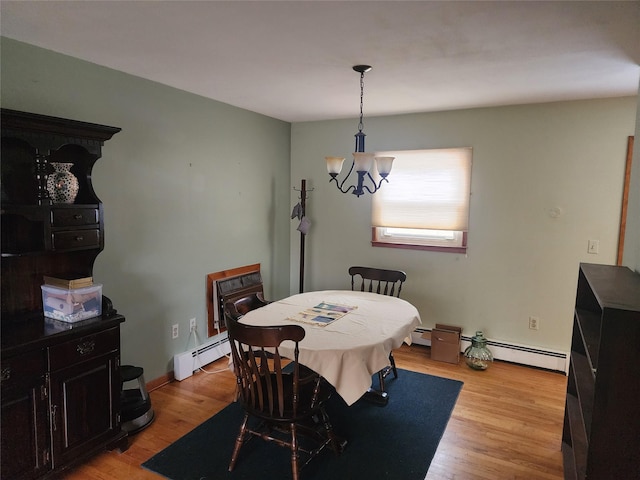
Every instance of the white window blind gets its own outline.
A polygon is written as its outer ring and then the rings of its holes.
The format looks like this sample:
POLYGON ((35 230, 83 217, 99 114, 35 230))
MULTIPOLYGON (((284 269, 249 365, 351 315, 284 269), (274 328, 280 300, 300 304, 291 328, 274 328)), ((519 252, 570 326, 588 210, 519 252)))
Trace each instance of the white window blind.
POLYGON ((470 147, 458 148, 384 152, 376 152, 376 156, 395 156, 392 170, 388 178, 390 183, 384 183, 380 190, 372 196, 372 222, 374 227, 413 228, 438 230, 467 231, 468 227, 471 174, 472 151, 470 147))

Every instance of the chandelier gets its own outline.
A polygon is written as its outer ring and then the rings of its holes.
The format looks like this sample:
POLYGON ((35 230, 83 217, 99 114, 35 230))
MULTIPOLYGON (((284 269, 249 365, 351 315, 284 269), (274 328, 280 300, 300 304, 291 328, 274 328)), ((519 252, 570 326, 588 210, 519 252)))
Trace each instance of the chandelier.
POLYGON ((355 134, 355 151, 353 154, 354 159, 346 176, 339 182, 337 178, 341 171, 345 157, 325 157, 328 172, 331 177, 330 182, 334 181, 338 189, 343 193, 351 192, 358 197, 364 194, 365 190, 371 194, 375 193, 381 186, 383 181, 388 182, 387 177, 391 170, 394 157, 375 157, 374 154, 365 152, 365 134, 363 131, 363 108, 364 74, 373 68, 368 65, 354 65, 353 70, 360 73, 360 114, 358 128, 358 133, 355 134), (357 185, 351 185, 345 188, 344 185, 354 169, 357 174, 357 185), (381 178, 377 184, 370 172, 374 163, 381 178))

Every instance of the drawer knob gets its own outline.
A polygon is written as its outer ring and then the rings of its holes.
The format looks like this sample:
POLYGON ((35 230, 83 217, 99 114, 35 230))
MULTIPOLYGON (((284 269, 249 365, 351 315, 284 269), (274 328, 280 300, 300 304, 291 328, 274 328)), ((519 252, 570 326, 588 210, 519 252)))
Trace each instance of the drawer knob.
POLYGON ((0 375, 0 380, 3 381, 9 380, 11 376, 11 369, 10 367, 6 367, 2 369, 0 375))
POLYGON ((85 355, 91 353, 95 348, 95 341, 91 340, 89 340, 78 344, 76 349, 79 354, 81 355, 85 355))
POLYGON ((76 220, 81 220, 83 218, 81 214, 75 214, 73 218, 76 220))
POLYGON ((79 242, 83 240, 85 238, 82 236, 77 236, 76 235, 75 240, 79 242))

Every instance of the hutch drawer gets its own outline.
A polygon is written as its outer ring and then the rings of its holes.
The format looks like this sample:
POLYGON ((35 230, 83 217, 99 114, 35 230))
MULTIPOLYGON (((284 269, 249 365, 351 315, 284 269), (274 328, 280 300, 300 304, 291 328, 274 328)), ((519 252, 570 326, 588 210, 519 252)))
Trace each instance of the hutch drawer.
POLYGON ((82 230, 60 231, 52 233, 53 249, 56 250, 61 250, 85 247, 93 247, 98 248, 100 245, 100 229, 89 229, 87 230, 82 230))
POLYGON ((53 208, 51 211, 51 222, 54 227, 81 226, 99 224, 99 212, 98 208, 84 208, 62 209, 53 208))
POLYGON ((79 338, 57 345, 48 348, 50 368, 52 372, 76 363, 83 362, 96 358, 119 349, 119 328, 115 327, 95 334, 89 335, 79 338))
POLYGON ((1 370, 1 384, 3 389, 10 388, 19 385, 32 383, 33 379, 43 376, 46 369, 46 360, 42 350, 35 351, 26 353, 3 359, 1 370))

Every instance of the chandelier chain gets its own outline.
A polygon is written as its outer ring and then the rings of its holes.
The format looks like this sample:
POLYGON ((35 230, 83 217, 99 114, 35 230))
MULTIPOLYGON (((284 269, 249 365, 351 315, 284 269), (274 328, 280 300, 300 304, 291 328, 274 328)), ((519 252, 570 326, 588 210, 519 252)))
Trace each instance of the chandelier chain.
POLYGON ((364 80, 364 71, 361 72, 360 81, 360 88, 361 92, 360 99, 360 114, 358 127, 360 133, 363 129, 363 102, 364 80))

